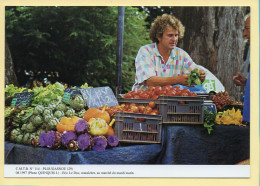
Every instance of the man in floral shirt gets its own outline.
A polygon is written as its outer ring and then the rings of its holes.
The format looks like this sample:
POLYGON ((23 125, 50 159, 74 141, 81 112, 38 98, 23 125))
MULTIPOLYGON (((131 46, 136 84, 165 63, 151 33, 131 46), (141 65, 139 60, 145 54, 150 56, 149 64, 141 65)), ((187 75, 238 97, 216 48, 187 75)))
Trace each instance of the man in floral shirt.
MULTIPOLYGON (((132 90, 137 90, 141 88, 144 90, 151 86, 160 86, 180 84, 183 85, 188 85, 187 81, 189 77, 187 73, 196 68, 196 65, 185 51, 177 47, 178 39, 183 37, 185 28, 179 20, 171 15, 165 14, 161 16, 158 16, 152 25, 150 31, 150 38, 154 43, 143 46, 140 48, 135 61, 136 71, 135 83, 132 90)), ((200 74, 200 78, 202 82, 205 80, 205 73, 203 70, 199 70, 200 74)))

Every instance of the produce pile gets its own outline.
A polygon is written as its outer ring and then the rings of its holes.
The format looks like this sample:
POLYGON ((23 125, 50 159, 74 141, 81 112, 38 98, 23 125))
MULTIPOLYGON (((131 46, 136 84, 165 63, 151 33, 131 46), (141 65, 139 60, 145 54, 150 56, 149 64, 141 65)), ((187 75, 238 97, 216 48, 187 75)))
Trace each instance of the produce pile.
MULTIPOLYGON (((146 114, 157 115, 159 114, 159 110, 156 107, 156 103, 154 101, 150 101, 146 106, 142 104, 141 105, 137 105, 136 103, 123 104, 125 103, 115 106, 107 107, 105 110, 110 114, 108 115, 113 116, 115 112, 120 112, 133 113, 146 114)), ((102 107, 98 109, 102 110, 102 107)))
MULTIPOLYGON (((95 122, 83 119, 89 115, 85 99, 80 95, 72 96, 68 102, 64 103, 62 102, 65 86, 57 82, 57 83, 49 85, 45 87, 34 87, 33 89, 29 89, 28 92, 33 92, 34 94, 30 105, 26 107, 22 105, 16 106, 5 106, 5 140, 27 145, 46 147, 54 149, 65 147, 70 151, 91 149, 99 151, 105 150, 103 147, 111 147, 118 145, 118 140, 116 136, 112 135, 107 135, 108 130, 113 125, 113 121, 109 127, 110 118, 106 121, 98 116, 92 118, 97 120, 95 122), (103 133, 98 133, 92 132, 97 128, 103 128, 103 133), (82 147, 82 143, 89 143, 88 148, 82 147), (87 138, 90 142, 84 142, 87 138), (87 130, 81 131, 83 127, 87 130), (101 145, 102 147, 96 148, 101 145), (75 136, 71 139, 69 138, 75 136)), ((26 89, 20 88, 10 85, 5 88, 6 98, 6 104, 10 105, 10 101, 16 93, 20 93, 26 89)), ((79 88, 90 88, 86 83, 79 88)), ((103 114, 109 115, 105 110, 103 114)))
POLYGON ((198 95, 194 92, 190 92, 189 89, 183 89, 177 86, 173 87, 171 85, 167 85, 162 87, 160 86, 151 86, 146 90, 131 91, 126 94, 123 96, 124 98, 137 99, 158 99, 159 96, 189 96, 194 97, 198 95))
POLYGON ((224 91, 220 91, 222 92, 219 92, 215 95, 212 96, 212 100, 215 104, 217 108, 217 109, 222 110, 225 106, 233 104, 234 102, 230 97, 228 92, 224 91))

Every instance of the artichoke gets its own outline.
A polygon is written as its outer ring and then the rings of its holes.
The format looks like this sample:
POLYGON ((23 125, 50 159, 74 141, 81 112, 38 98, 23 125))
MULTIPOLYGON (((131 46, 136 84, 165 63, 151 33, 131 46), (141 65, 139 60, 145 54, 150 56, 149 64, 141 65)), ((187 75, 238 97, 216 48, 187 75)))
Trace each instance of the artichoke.
POLYGON ((48 106, 48 108, 52 110, 53 111, 55 111, 57 106, 57 104, 53 102, 54 103, 50 103, 48 106))
POLYGON ((84 109, 80 110, 77 114, 78 117, 83 118, 84 115, 86 111, 87 110, 84 109))
POLYGON ((47 114, 43 116, 45 122, 49 122, 50 120, 50 119, 54 118, 53 114, 47 114))
POLYGON ((25 133, 23 136, 22 140, 22 144, 30 144, 29 139, 30 141, 30 133, 25 133))
POLYGON ((48 131, 53 130, 57 129, 56 128, 56 126, 59 122, 60 121, 56 118, 52 118, 48 123, 46 127, 46 128, 48 131))
POLYGON ((32 123, 31 122, 27 124, 25 130, 25 132, 30 133, 35 131, 36 130, 36 126, 32 123))
POLYGON ((13 129, 10 134, 10 140, 12 141, 17 141, 15 140, 16 138, 16 137, 22 133, 20 129, 21 128, 15 128, 17 129, 13 129))
POLYGON ((35 115, 37 115, 41 114, 44 110, 44 106, 42 105, 38 105, 34 108, 33 113, 35 115))
POLYGON ((46 132, 44 129, 41 128, 36 131, 36 136, 40 136, 41 133, 46 132))
POLYGON ((32 120, 32 124, 35 126, 38 126, 44 122, 42 121, 44 121, 42 117, 43 116, 37 115, 35 116, 34 116, 32 120))
POLYGON ((64 112, 60 110, 58 110, 54 112, 54 117, 59 118, 64 117, 64 112))
POLYGON ((53 110, 47 107, 46 106, 43 112, 43 116, 48 115, 54 113, 51 111, 53 110))
POLYGON ((23 143, 23 139, 24 135, 23 134, 19 134, 15 139, 14 141, 17 143, 23 143))
POLYGON ((59 103, 57 106, 57 110, 59 110, 65 112, 66 112, 67 108, 67 106, 63 103, 59 103))
POLYGON ((77 95, 73 96, 69 102, 70 108, 71 106, 74 110, 78 111, 86 107, 86 100, 80 95, 77 95))
POLYGON ((75 115, 75 110, 72 108, 70 108, 66 111, 65 116, 67 117, 71 117, 75 115))

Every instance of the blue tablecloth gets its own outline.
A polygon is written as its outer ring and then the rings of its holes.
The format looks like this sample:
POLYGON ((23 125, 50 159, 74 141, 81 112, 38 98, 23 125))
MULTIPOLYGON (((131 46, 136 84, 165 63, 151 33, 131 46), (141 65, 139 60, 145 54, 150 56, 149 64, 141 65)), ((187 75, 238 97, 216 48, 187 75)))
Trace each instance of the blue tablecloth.
POLYGON ((117 147, 113 149, 108 149, 102 152, 90 151, 84 151, 70 152, 66 150, 53 150, 46 148, 28 146, 9 142, 5 142, 5 164, 167 164, 190 165, 202 165, 206 164, 213 165, 222 165, 235 164, 241 161, 249 158, 249 151, 250 147, 249 136, 250 130, 249 126, 245 127, 239 126, 229 126, 219 125, 215 126, 212 134, 208 134, 206 129, 201 125, 165 125, 163 128, 162 144, 140 145, 134 145, 117 147))

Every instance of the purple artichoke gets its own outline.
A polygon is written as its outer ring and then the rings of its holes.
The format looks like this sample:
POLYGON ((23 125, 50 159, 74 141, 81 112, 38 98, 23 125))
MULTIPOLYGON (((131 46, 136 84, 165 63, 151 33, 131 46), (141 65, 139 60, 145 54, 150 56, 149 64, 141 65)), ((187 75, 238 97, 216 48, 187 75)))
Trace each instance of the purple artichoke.
POLYGON ((117 136, 115 135, 111 135, 107 136, 107 142, 110 147, 114 147, 118 145, 119 144, 119 140, 117 136))
POLYGON ((77 135, 72 131, 64 131, 61 136, 61 141, 64 146, 65 146, 72 140, 77 140, 77 135))
POLYGON ((41 133, 39 137, 39 143, 41 147, 43 147, 47 146, 48 148, 57 149, 61 146, 61 134, 59 132, 55 131, 50 131, 46 133, 45 132, 41 133))
POLYGON ((89 126, 88 122, 84 119, 79 119, 77 123, 76 123, 74 128, 75 128, 76 133, 83 133, 88 131, 89 130, 89 126))
POLYGON ((46 138, 47 134, 46 132, 42 132, 39 137, 39 143, 41 147, 45 147, 46 145, 47 136, 46 138))
POLYGON ((107 141, 105 137, 103 136, 95 136, 93 139, 95 143, 94 142, 93 150, 100 152, 104 151, 106 149, 107 145, 107 141))
POLYGON ((78 136, 77 142, 78 142, 79 149, 83 150, 82 151, 86 150, 90 150, 91 149, 91 145, 93 140, 90 135, 86 134, 80 134, 82 135, 78 136))

